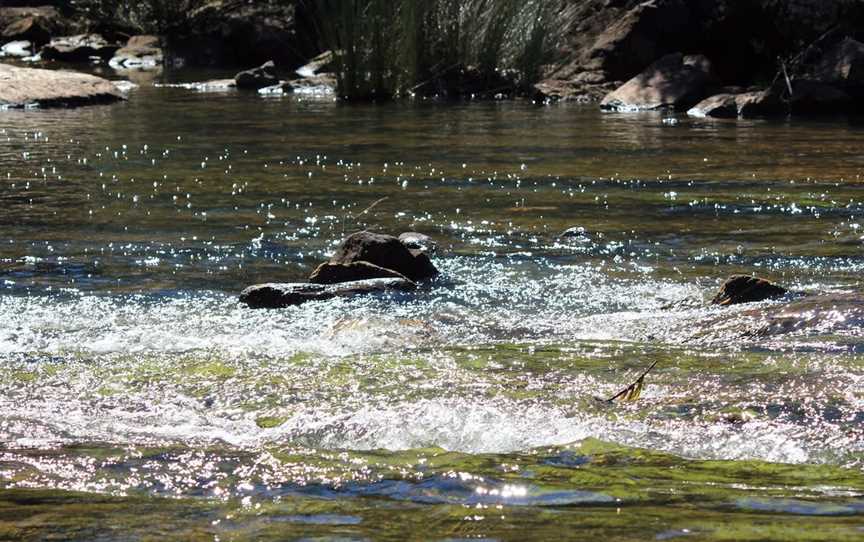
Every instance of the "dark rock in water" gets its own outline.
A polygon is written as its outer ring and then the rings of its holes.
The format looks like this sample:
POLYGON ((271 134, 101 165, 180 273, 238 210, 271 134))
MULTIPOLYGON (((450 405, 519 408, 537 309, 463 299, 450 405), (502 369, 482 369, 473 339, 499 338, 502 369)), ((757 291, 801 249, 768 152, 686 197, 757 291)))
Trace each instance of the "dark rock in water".
POLYGON ((15 67, 0 63, 0 106, 13 107, 22 107, 30 105, 37 105, 43 107, 64 107, 114 102, 125 99, 112 82, 92 75, 65 71, 15 67))
POLYGON ((325 262, 315 269, 309 278, 310 282, 318 284, 332 284, 383 278, 393 278, 402 279, 411 282, 408 278, 398 272, 380 267, 364 261, 356 261, 348 264, 325 262))
POLYGON ((330 263, 347 264, 358 261, 364 261, 383 268, 395 271, 415 281, 431 278, 437 275, 438 271, 429 259, 427 255, 421 251, 409 249, 396 237, 364 231, 353 234, 343 241, 331 259, 330 263))
POLYGON ((416 232, 404 232, 397 237, 406 247, 412 250, 418 250, 431 253, 435 253, 437 250, 437 243, 430 237, 424 234, 416 232))
POLYGON ((788 293, 786 289, 765 279, 744 275, 735 275, 726 280, 710 303, 725 306, 743 303, 756 302, 781 297, 788 293))
POLYGON ((240 72, 235 77, 235 81, 237 89, 248 89, 255 90, 276 85, 280 82, 276 74, 276 67, 274 61, 269 61, 258 67, 240 72))
POLYGON ((852 97, 843 90, 830 85, 814 81, 802 80, 792 83, 793 92, 790 106, 793 113, 815 114, 824 113, 841 113, 849 110, 853 104, 852 97))
POLYGON ((132 36, 128 41, 126 45, 118 50, 109 62, 110 66, 116 69, 154 69, 163 63, 163 53, 160 47, 160 41, 157 36, 147 35, 140 35, 138 36, 132 36))
POLYGON ((696 117, 733 118, 740 117, 756 117, 782 115, 788 112, 788 105, 783 102, 779 92, 771 89, 757 91, 745 92, 735 94, 729 93, 714 95, 703 100, 690 109, 686 114, 696 117))
POLYGON ((120 48, 119 44, 109 44, 100 34, 83 34, 79 35, 55 38, 43 48, 41 54, 44 59, 68 62, 87 62, 96 57, 105 60, 111 59, 120 48))
POLYGON ((281 308, 299 305, 309 301, 317 301, 331 299, 337 297, 352 297, 358 295, 396 291, 410 291, 416 288, 415 283, 401 279, 386 278, 344 283, 336 285, 324 285, 304 283, 270 283, 251 286, 245 289, 241 294, 239 300, 251 308, 281 308))
POLYGON ((670 108, 679 109, 695 104, 704 97, 713 78, 710 63, 707 58, 701 55, 684 56, 678 52, 665 56, 653 63, 641 73, 605 97, 601 103, 601 107, 608 110, 627 111, 653 110, 670 108))

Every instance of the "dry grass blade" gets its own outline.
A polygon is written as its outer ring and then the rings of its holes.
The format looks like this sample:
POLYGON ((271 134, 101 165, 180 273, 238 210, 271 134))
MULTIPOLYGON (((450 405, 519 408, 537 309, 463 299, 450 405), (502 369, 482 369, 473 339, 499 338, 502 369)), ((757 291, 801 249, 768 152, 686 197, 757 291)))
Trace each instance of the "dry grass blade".
POLYGON ((644 386, 644 380, 647 374, 655 367, 659 360, 655 360, 639 377, 638 379, 628 386, 617 393, 605 401, 610 403, 615 401, 617 399, 628 402, 636 401, 640 396, 644 386))

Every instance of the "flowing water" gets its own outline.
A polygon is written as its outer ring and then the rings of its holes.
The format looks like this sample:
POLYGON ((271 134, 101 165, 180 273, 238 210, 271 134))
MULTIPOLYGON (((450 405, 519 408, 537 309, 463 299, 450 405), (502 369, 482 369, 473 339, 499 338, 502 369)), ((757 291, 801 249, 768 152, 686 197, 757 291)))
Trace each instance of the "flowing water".
POLYGON ((269 98, 144 85, 124 104, 68 110, 0 111, 0 539, 157 540, 527 540, 531 539, 864 540, 864 237, 864 126, 852 120, 718 121, 600 113, 593 107, 507 103, 344 105, 322 97, 269 98), (237 304, 238 291, 253 283, 301 281, 350 232, 365 228, 383 232, 420 231, 439 242, 433 260, 443 275, 414 293, 328 301, 280 310, 251 310, 237 304), (775 279, 796 292, 783 300, 726 308, 707 306, 722 279, 742 271, 775 279), (609 403, 596 399, 613 396, 656 361, 639 401, 609 403))

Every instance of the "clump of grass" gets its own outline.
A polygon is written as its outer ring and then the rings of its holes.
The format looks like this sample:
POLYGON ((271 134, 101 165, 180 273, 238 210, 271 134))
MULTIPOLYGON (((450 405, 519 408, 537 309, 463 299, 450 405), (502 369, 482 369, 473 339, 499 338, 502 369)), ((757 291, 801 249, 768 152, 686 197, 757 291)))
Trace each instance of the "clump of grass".
POLYGON ((339 92, 343 98, 355 100, 380 100, 419 93, 455 95, 479 92, 527 92, 539 78, 542 66, 549 62, 551 53, 561 36, 563 27, 556 16, 565 9, 565 0, 371 0, 307 0, 306 7, 312 13, 325 47, 333 51, 339 92))

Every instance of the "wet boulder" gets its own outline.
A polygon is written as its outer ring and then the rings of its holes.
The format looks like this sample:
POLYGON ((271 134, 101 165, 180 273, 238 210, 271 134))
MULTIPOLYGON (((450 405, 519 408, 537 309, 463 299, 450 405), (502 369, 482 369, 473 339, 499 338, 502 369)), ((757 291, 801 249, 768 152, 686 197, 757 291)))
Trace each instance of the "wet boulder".
POLYGON ((786 289, 765 279, 744 275, 735 275, 725 281, 710 303, 723 306, 745 303, 755 302, 782 297, 788 293, 786 289))
POLYGON ((709 92, 713 77, 710 63, 707 58, 701 55, 683 55, 679 53, 672 53, 661 58, 617 89, 607 95, 601 102, 601 108, 608 110, 623 111, 637 111, 667 109, 682 109, 697 103, 709 92))
POLYGON ((32 43, 28 41, 25 40, 21 41, 14 41, 4 44, 0 49, 0 57, 4 56, 17 57, 27 57, 33 54, 32 51, 32 43))
POLYGON ((330 260, 333 264, 348 264, 359 261, 367 262, 379 267, 395 271, 414 281, 418 281, 431 278, 437 275, 438 271, 423 251, 408 248, 397 238, 393 236, 363 231, 352 234, 344 240, 330 260))
POLYGON ((417 287, 413 282, 395 278, 382 278, 362 281, 358 281, 329 285, 302 283, 269 283, 250 286, 241 293, 239 301, 251 308, 281 308, 300 305, 310 301, 320 301, 340 297, 351 297, 379 293, 413 291, 417 287))
POLYGON ((404 232, 397 237, 405 246, 411 250, 417 250, 425 252, 434 253, 437 251, 437 244, 430 236, 417 232, 404 232))
POLYGON ((315 269, 309 278, 310 282, 318 284, 332 284, 349 282, 361 280, 384 278, 391 278, 402 279, 410 282, 410 279, 399 273, 390 269, 383 268, 365 261, 355 261, 350 263, 341 263, 325 262, 315 269))
POLYGON ((53 39, 42 49, 41 54, 44 59, 67 62, 87 62, 95 58, 106 60, 110 60, 121 47, 117 44, 110 43, 98 34, 82 34, 73 36, 61 37, 53 39))
POLYGON ((235 77, 235 84, 238 89, 258 90, 267 87, 271 87, 279 84, 279 80, 276 73, 276 67, 274 61, 269 61, 255 68, 239 72, 235 77))
POLYGON ((0 106, 13 107, 22 107, 33 105, 44 107, 65 107, 115 102, 125 99, 123 95, 112 82, 92 75, 65 71, 15 67, 0 63, 0 106))
POLYGON ((160 41, 157 36, 147 35, 140 35, 130 37, 125 46, 117 50, 109 62, 110 66, 116 69, 154 69, 163 63, 163 52, 160 46, 160 41))

